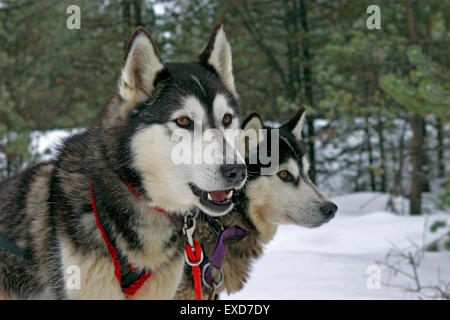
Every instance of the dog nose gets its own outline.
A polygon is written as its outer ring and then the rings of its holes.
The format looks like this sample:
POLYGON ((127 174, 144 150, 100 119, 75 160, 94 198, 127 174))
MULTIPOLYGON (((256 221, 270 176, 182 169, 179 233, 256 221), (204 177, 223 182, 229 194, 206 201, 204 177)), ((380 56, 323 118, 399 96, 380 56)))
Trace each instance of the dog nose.
POLYGON ((321 204, 320 211, 326 216, 330 216, 334 215, 337 211, 338 209, 337 205, 332 202, 325 202, 322 206, 321 204))
POLYGON ((243 164, 225 164, 221 166, 221 171, 223 176, 226 180, 228 182, 232 184, 237 184, 241 182, 245 179, 247 174, 246 171, 246 166, 243 164))

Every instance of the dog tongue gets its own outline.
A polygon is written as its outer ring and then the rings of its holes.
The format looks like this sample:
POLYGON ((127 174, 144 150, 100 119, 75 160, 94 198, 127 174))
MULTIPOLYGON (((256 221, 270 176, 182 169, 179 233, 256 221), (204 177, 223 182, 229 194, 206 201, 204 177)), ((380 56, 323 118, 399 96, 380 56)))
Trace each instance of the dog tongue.
POLYGON ((215 202, 221 202, 226 199, 226 192, 224 191, 214 191, 210 192, 212 200, 215 202))

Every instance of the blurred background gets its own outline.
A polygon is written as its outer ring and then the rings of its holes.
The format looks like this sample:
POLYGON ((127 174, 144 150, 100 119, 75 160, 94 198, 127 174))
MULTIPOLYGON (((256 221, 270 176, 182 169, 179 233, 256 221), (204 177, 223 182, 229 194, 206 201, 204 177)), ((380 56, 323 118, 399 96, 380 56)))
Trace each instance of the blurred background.
MULTIPOLYGON (((383 220, 374 235, 384 230, 394 216, 420 216, 433 213, 439 218, 426 228, 442 231, 424 246, 429 251, 450 250, 450 232, 448 216, 450 204, 450 70, 450 41, 449 28, 450 0, 400 0, 396 1, 334 0, 110 0, 99 1, 0 0, 0 179, 9 177, 32 163, 48 158, 54 145, 60 137, 82 129, 104 105, 115 88, 121 59, 127 39, 135 27, 144 26, 152 33, 164 61, 195 60, 209 36, 210 30, 216 21, 223 22, 232 46, 234 74, 238 91, 242 99, 241 110, 242 116, 257 110, 269 123, 280 123, 292 116, 301 105, 307 106, 308 117, 304 134, 309 147, 312 180, 337 200, 342 214, 352 216, 373 212, 389 213, 389 220, 383 220), (66 27, 67 7, 74 4, 81 8, 81 29, 71 31, 66 27), (369 29, 367 7, 374 4, 381 8, 381 29, 369 29)), ((420 220, 420 228, 414 230, 417 239, 422 239, 424 220, 420 220)), ((449 268, 450 257, 447 252, 443 260, 449 268)), ((402 238, 408 237, 411 230, 407 228, 402 238)))

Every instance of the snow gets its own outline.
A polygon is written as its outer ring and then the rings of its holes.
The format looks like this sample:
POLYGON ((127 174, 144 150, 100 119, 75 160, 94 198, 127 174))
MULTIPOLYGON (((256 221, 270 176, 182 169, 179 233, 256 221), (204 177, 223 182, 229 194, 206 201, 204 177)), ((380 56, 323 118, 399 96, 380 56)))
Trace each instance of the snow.
POLYGON ((57 147, 61 144, 63 140, 73 134, 76 134, 81 132, 86 129, 80 128, 70 129, 72 130, 62 129, 58 129, 46 131, 45 132, 39 131, 32 132, 31 137, 31 148, 33 152, 40 155, 40 161, 46 161, 56 154, 57 147))
MULTIPOLYGON (((383 260, 393 243, 401 248, 410 248, 412 243, 423 244, 424 230, 436 220, 443 220, 450 224, 450 214, 441 212, 430 216, 400 216, 384 211, 388 195, 375 193, 363 192, 333 198, 340 208, 335 219, 318 229, 309 229, 293 226, 281 226, 272 242, 268 244, 264 255, 255 264, 249 280, 244 289, 237 293, 221 296, 222 299, 406 299, 419 297, 414 293, 407 293, 403 290, 387 286, 386 282, 397 285, 412 285, 411 281, 401 276, 394 278, 390 271, 381 266, 381 289, 369 289, 367 284, 369 276, 370 267, 383 260)), ((426 252, 420 268, 420 276, 424 284, 436 283, 439 275, 441 280, 450 282, 450 252, 426 252)), ((425 243, 431 241, 438 235, 426 233, 425 243)))

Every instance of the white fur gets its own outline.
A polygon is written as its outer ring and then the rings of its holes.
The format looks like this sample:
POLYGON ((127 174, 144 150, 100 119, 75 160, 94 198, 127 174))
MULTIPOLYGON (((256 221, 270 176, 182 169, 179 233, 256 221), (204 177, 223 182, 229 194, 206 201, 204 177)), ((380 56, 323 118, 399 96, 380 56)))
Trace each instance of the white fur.
MULTIPOLYGON (((215 119, 217 124, 220 124, 221 127, 223 127, 222 123, 224 115, 228 113, 228 114, 233 115, 234 113, 232 108, 228 105, 227 98, 222 94, 217 94, 213 102, 213 111, 215 119)), ((236 122, 233 118, 233 123, 236 127, 237 124, 237 120, 236 122)))
POLYGON ((294 160, 295 159, 290 158, 287 163, 280 166, 280 171, 283 170, 288 170, 293 176, 296 180, 299 176, 299 168, 297 164, 294 160))
POLYGON ((218 73, 221 79, 225 86, 231 93, 237 97, 232 70, 232 56, 231 47, 228 41, 225 33, 222 26, 221 26, 217 32, 215 37, 213 49, 211 54, 207 62, 214 67, 218 73))
POLYGON ((304 111, 300 118, 298 122, 292 132, 292 133, 297 139, 301 139, 301 136, 304 123, 306 115, 306 111, 305 113, 304 111))
POLYGON ((119 81, 119 93, 122 98, 133 106, 136 103, 142 102, 148 99, 154 90, 153 84, 157 73, 163 69, 163 65, 157 55, 151 41, 144 33, 140 33, 135 38, 131 45, 127 58, 121 72, 121 75, 119 81), (139 84, 136 76, 140 77, 141 83, 139 84))
MULTIPOLYGON (((329 200, 306 178, 306 180, 301 178, 297 187, 293 184, 282 181, 276 174, 272 176, 262 176, 253 181, 248 182, 247 189, 247 194, 249 198, 249 209, 250 217, 260 232, 262 241, 267 243, 273 236, 279 224, 293 224, 311 228, 319 226, 327 220, 320 211, 320 205, 329 200)), ((295 179, 299 178, 300 171, 295 159, 289 159, 288 161, 280 165, 279 171, 287 170, 293 175, 295 179)))
MULTIPOLYGON (((171 119, 174 120, 180 117, 185 116, 197 123, 201 123, 204 126, 207 122, 207 116, 204 108, 199 100, 194 96, 187 96, 182 99, 183 108, 176 111, 171 115, 171 119)), ((176 124, 171 124, 173 129, 177 128, 176 124)))
MULTIPOLYGON (((222 140, 227 144, 227 150, 232 150, 233 156, 237 158, 238 163, 245 163, 237 151, 234 143, 226 138, 223 128, 210 130, 206 112, 200 101, 193 96, 187 96, 182 101, 183 108, 176 110, 170 118, 174 120, 179 117, 184 116, 189 117, 195 124, 194 134, 186 129, 179 128, 173 121, 163 125, 154 125, 139 130, 132 139, 131 146, 134 162, 134 166, 139 172, 143 179, 143 184, 150 198, 154 204, 169 211, 184 213, 197 206, 214 216, 219 213, 212 212, 200 203, 198 197, 194 195, 189 185, 190 182, 207 191, 224 190, 243 187, 244 181, 238 186, 231 185, 222 177, 221 166, 224 162, 223 155, 222 140), (194 156, 199 155, 203 156, 198 163, 193 156, 190 163, 174 163, 172 156, 172 149, 177 148, 183 143, 183 149, 189 149, 194 156), (174 132, 183 131, 183 137, 190 137, 190 139, 184 139, 180 142, 169 137, 166 125, 174 132), (220 156, 219 160, 205 163, 207 151, 213 151, 213 156, 220 156), (208 133, 213 139, 207 141, 208 133), (199 145, 202 149, 196 149, 199 145)), ((219 95, 214 102, 214 114, 223 118, 223 114, 232 110, 228 105, 224 96, 219 95)), ((233 125, 238 127, 238 121, 233 125)))
POLYGON ((231 125, 226 129, 222 130, 222 134, 226 147, 227 154, 225 159, 226 163, 238 163, 245 164, 245 161, 237 148, 240 139, 239 120, 234 113, 233 109, 229 105, 226 97, 222 94, 217 94, 213 102, 213 111, 216 123, 218 124, 217 128, 224 128, 223 122, 223 118, 225 114, 229 114, 233 117, 231 125))
POLYGON ((253 130, 258 131, 261 129, 262 129, 263 125, 259 118, 255 116, 247 123, 243 130, 245 131, 249 130, 253 130))
POLYGON ((60 239, 62 268, 64 276, 64 282, 66 285, 66 292, 69 299, 97 300, 108 299, 120 300, 125 298, 121 290, 120 284, 114 273, 114 267, 112 259, 109 255, 105 256, 99 256, 95 253, 83 254, 72 245, 71 242, 61 237, 60 239), (67 271, 70 266, 77 266, 80 270, 81 279, 79 288, 67 288, 68 275, 67 271))
POLYGON ((134 154, 134 167, 138 169, 143 179, 143 184, 150 198, 158 206, 172 212, 188 212, 192 207, 192 201, 193 195, 187 183, 180 183, 184 174, 181 167, 174 164, 171 159, 171 151, 170 138, 167 134, 167 130, 162 125, 154 125, 147 128, 139 130, 132 140, 131 148, 134 154))
POLYGON ((163 267, 152 272, 152 276, 147 280, 135 296, 128 298, 132 300, 152 300, 173 299, 183 274, 184 264, 184 256, 179 256, 163 267))
POLYGON ((191 76, 191 77, 198 85, 202 91, 204 94, 205 92, 205 90, 203 86, 198 79, 198 78, 192 75, 191 76))
POLYGON ((258 116, 254 116, 247 122, 245 126, 242 130, 241 135, 239 146, 239 150, 242 155, 246 156, 249 150, 256 150, 258 144, 262 142, 264 138, 260 130, 263 128, 263 124, 258 116), (246 147, 246 140, 248 141, 248 145, 246 147))
POLYGON ((302 160, 303 172, 304 176, 307 177, 309 176, 309 171, 310 165, 308 160, 306 156, 303 156, 302 160))
MULTIPOLYGON (((64 277, 65 284, 68 280, 68 275, 66 272, 69 266, 78 266, 80 270, 81 281, 80 288, 65 289, 69 299, 98 300, 123 300, 125 297, 121 290, 120 284, 115 275, 114 265, 110 256, 99 256, 95 254, 81 254, 79 250, 74 249, 72 245, 67 241, 63 241, 61 246, 64 277)), ((131 299, 156 299, 160 300, 173 298, 183 273, 184 261, 182 255, 159 268, 152 269, 152 275, 131 299)))

